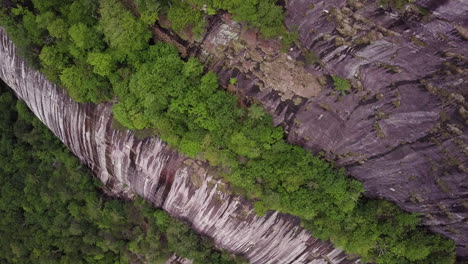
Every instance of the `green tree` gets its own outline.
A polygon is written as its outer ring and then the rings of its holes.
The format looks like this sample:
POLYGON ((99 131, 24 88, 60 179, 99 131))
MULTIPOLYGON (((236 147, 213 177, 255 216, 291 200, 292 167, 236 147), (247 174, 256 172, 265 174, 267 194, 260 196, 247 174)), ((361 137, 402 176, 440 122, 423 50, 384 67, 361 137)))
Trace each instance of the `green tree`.
POLYGON ((69 67, 65 68, 60 76, 60 80, 72 98, 79 102, 99 102, 105 100, 109 98, 110 88, 108 83, 103 79, 93 74, 90 68, 84 65, 76 65, 69 67))
POLYGON ((56 19, 49 24, 47 25, 47 29, 50 35, 56 38, 61 39, 66 39, 68 36, 68 30, 69 26, 68 25, 63 19, 59 18, 57 19, 56 19))
POLYGON ((146 24, 133 16, 129 11, 124 8, 120 1, 113 0, 100 0, 99 2, 101 19, 99 21, 100 29, 103 33, 106 41, 110 47, 118 50, 124 53, 130 53, 136 51, 142 50, 148 47, 148 42, 151 36, 150 32, 149 32, 146 24))
POLYGON ((71 26, 68 33, 75 46, 81 49, 86 50, 91 50, 89 49, 97 50, 101 50, 103 47, 101 37, 97 31, 90 27, 82 23, 78 23, 71 26))
POLYGON ((102 76, 109 76, 113 73, 115 72, 116 66, 113 58, 110 54, 106 53, 90 53, 88 54, 87 63, 88 63, 93 66, 93 71, 97 74, 101 75, 102 76))
POLYGON ((340 77, 341 76, 334 76, 336 75, 332 76, 333 80, 333 84, 335 89, 340 92, 344 94, 351 89, 351 85, 349 81, 345 79, 340 77))
POLYGON ((39 55, 41 62, 44 66, 52 66, 57 69, 63 69, 68 63, 67 64, 68 59, 67 55, 60 47, 56 46, 44 46, 41 51, 39 55))
POLYGON ((182 34, 184 30, 189 29, 192 31, 196 38, 200 37, 203 33, 205 24, 205 20, 201 11, 193 6, 189 3, 185 1, 177 0, 173 0, 172 4, 167 13, 168 18, 171 22, 171 26, 175 31, 180 33, 183 37, 187 38, 188 37, 182 34))

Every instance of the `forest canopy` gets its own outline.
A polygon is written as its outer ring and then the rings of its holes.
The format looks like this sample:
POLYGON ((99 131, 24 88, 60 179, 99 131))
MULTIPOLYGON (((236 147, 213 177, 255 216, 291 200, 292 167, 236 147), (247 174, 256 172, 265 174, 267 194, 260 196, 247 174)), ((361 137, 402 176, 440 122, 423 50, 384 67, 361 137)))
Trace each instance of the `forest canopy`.
POLYGON ((140 198, 133 201, 116 200, 103 194, 100 190, 100 184, 47 128, 32 114, 24 103, 18 100, 0 82, 0 181, 0 259, 0 263, 17 263, 21 264, 34 263, 100 263, 164 263, 173 253, 191 259, 196 263, 231 264, 248 263, 242 258, 235 258, 229 253, 216 250, 211 240, 198 235, 185 223, 171 217, 163 211, 152 207, 140 198))
POLYGON ((29 57, 51 81, 58 83, 78 102, 93 102, 112 101, 114 117, 120 124, 135 131, 149 129, 171 146, 191 157, 205 160, 220 170, 225 181, 229 182, 235 191, 253 200, 257 213, 263 216, 269 209, 298 216, 302 222, 316 237, 330 240, 350 253, 359 254, 364 260, 382 263, 452 263, 454 259, 454 243, 420 227, 420 220, 416 215, 406 213, 390 202, 379 200, 368 200, 362 196, 363 188, 361 183, 347 176, 343 169, 338 169, 328 162, 304 149, 286 142, 282 128, 273 126, 272 118, 260 105, 254 104, 248 107, 239 107, 235 96, 219 87, 217 75, 206 71, 196 58, 182 59, 176 48, 164 42, 151 43, 151 24, 163 15, 172 21, 172 27, 177 31, 190 27, 202 31, 205 16, 224 10, 231 12, 234 19, 247 22, 268 37, 280 36, 284 30, 282 9, 272 1, 251 0, 205 1, 200 0, 170 1, 136 0, 138 15, 117 0, 101 0, 53 1, 35 0, 27 3, 17 3, 2 8, 0 24, 7 28, 9 34, 25 55, 29 57))

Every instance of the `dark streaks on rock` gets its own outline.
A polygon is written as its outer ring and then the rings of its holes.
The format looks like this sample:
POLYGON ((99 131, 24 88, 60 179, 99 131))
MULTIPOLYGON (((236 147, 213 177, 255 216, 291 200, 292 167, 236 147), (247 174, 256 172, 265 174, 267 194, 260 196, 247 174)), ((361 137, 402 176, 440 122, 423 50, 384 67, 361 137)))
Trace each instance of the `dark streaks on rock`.
MULTIPOLYGON (((289 142, 298 144, 315 152, 324 151, 326 157, 349 169, 349 174, 364 183, 367 195, 393 201, 406 211, 423 213, 425 226, 455 240, 458 246, 457 253, 460 258, 468 257, 468 208, 466 183, 468 179, 468 2, 461 0, 419 0, 400 10, 378 5, 376 1, 348 0, 289 0, 286 5, 286 24, 291 29, 298 29, 300 45, 294 45, 288 53, 288 60, 300 64, 314 77, 337 75, 348 79, 354 88, 344 96, 333 90, 330 78, 322 78, 322 90, 316 95, 299 98, 285 90, 286 84, 268 82, 270 76, 262 75, 252 63, 274 63, 275 59, 281 58, 275 50, 263 53, 252 47, 252 38, 246 40, 242 30, 228 22, 212 30, 202 45, 207 53, 215 58, 210 68, 219 73, 222 84, 226 84, 233 75, 240 81, 234 93, 262 103, 273 116, 275 124, 280 124, 285 128, 289 142), (213 44, 226 47, 221 55, 212 49, 213 44), (239 38, 230 39, 229 29, 234 35, 241 31, 239 38), (308 56, 314 59, 310 65, 306 64, 308 56)), ((307 94, 308 86, 302 93, 307 94)))
POLYGON ((329 260, 339 264, 356 263, 360 260, 351 260, 339 249, 334 249, 330 243, 312 238, 309 232, 301 228, 296 218, 276 212, 270 212, 264 217, 256 216, 250 203, 241 197, 231 194, 224 183, 216 179, 209 173, 207 164, 188 159, 178 154, 157 138, 153 137, 141 140, 128 130, 115 130, 111 123, 112 117, 111 104, 90 105, 74 103, 62 90, 46 80, 43 75, 30 68, 16 54, 14 45, 8 38, 4 30, 0 27, 0 76, 30 108, 70 149, 83 163, 87 165, 104 184, 106 194, 128 199, 138 194, 155 205, 161 207, 172 215, 190 222, 195 230, 214 239, 217 246, 245 256, 253 263, 323 263, 329 260))

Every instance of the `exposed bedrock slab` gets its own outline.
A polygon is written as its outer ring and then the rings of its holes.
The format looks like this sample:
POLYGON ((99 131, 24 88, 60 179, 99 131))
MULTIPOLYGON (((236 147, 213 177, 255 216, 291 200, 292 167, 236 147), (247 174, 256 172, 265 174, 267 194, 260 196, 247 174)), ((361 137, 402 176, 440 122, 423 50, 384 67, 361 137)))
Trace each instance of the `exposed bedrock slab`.
POLYGON ((31 109, 70 149, 84 164, 88 165, 95 174, 115 196, 131 198, 135 193, 161 207, 172 215, 189 221, 197 231, 214 239, 217 246, 246 256, 254 263, 355 263, 359 260, 349 260, 341 250, 333 248, 331 244, 315 239, 305 230, 301 228, 297 220, 293 217, 271 212, 264 217, 256 217, 250 203, 231 193, 222 182, 214 178, 205 164, 181 156, 155 137, 139 140, 129 131, 115 130, 112 126, 111 104, 102 104, 96 105, 75 103, 60 89, 45 79, 43 75, 27 66, 15 53, 15 47, 8 38, 4 30, 0 27, 0 76, 31 109))
POLYGON ((424 223, 432 230, 455 240, 459 258, 468 257, 468 35, 468 2, 464 0, 420 0, 402 10, 378 6, 377 1, 345 0, 288 0, 286 6, 286 26, 299 32, 299 45, 281 55, 277 42, 263 40, 254 32, 244 29, 233 21, 219 19, 201 43, 202 51, 199 56, 211 62, 211 68, 220 74, 222 83, 243 97, 246 102, 260 101, 273 115, 276 124, 281 124, 288 132, 288 141, 317 152, 324 151, 328 158, 347 168, 349 174, 364 183, 367 196, 395 201, 404 210, 421 213, 424 217, 424 223), (344 96, 333 89, 330 75, 338 75, 352 82, 353 89, 344 96), (228 85, 231 77, 237 77, 237 86, 228 85), (282 82, 276 81, 280 75, 286 75, 282 82), (317 79, 323 86, 317 87, 317 79))

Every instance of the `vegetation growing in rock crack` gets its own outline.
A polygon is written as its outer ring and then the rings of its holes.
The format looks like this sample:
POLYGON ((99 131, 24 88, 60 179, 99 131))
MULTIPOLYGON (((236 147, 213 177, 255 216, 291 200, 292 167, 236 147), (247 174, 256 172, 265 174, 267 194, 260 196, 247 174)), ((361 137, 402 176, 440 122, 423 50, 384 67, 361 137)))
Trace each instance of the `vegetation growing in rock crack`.
MULTIPOLYGON (((2 9, 1 24, 8 29, 9 34, 30 58, 38 57, 41 71, 51 80, 61 84, 76 101, 84 102, 116 101, 113 111, 116 120, 131 130, 154 129, 158 135, 171 146, 190 156, 209 161, 212 166, 218 166, 235 191, 255 201, 255 209, 261 215, 272 209, 300 217, 304 226, 310 229, 315 236, 330 240, 350 253, 359 254, 364 260, 382 263, 451 263, 454 259, 454 243, 421 228, 418 216, 404 212, 390 202, 361 198, 362 184, 346 176, 344 170, 335 168, 329 163, 299 147, 285 142, 282 128, 272 126, 272 117, 257 105, 247 108, 239 108, 235 96, 219 88, 215 73, 205 72, 200 62, 193 58, 183 61, 173 46, 163 43, 149 44, 150 34, 149 24, 161 15, 167 15, 176 31, 189 25, 197 31, 200 16, 192 11, 212 14, 223 8, 232 13, 234 19, 245 21, 257 28, 266 36, 278 36, 283 29, 277 18, 284 18, 280 8, 274 5, 275 1, 216 1, 191 0, 187 1, 159 1, 160 5, 154 5, 155 1, 145 0, 136 1, 141 16, 136 17, 117 0, 82 0, 74 1, 35 0, 23 5, 13 4, 2 9), (158 15, 152 15, 151 8, 159 10, 158 15)), ((340 87, 347 88, 349 83, 338 80, 340 87)))
POLYGON ((351 86, 350 82, 347 80, 339 76, 332 76, 334 88, 343 94, 350 90, 351 86))

